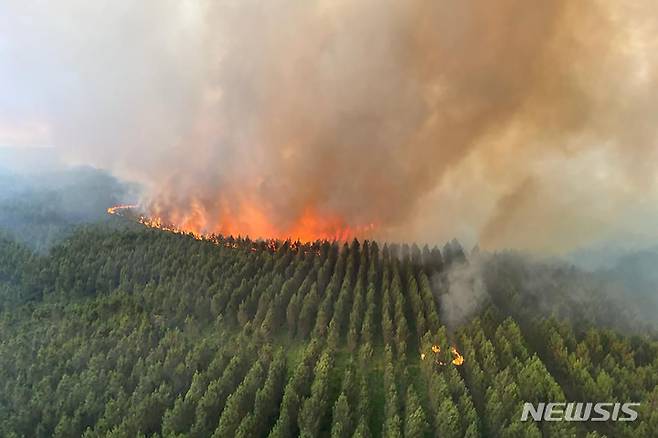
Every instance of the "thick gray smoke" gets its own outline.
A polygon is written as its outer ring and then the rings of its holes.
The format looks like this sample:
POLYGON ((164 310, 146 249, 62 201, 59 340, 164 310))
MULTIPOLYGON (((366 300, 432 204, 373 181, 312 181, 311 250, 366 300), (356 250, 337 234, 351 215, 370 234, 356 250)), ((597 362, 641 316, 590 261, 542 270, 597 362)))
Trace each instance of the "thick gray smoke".
POLYGON ((338 226, 375 226, 375 238, 437 242, 456 236, 489 248, 505 246, 559 252, 603 239, 655 239, 658 214, 658 177, 656 172, 658 120, 658 19, 649 0, 624 3, 602 0, 529 2, 525 0, 480 1, 430 0, 211 1, 207 0, 82 1, 5 0, 0 6, 0 144, 52 144, 71 162, 94 164, 145 184, 144 203, 154 214, 204 230, 260 234, 296 232, 301 229, 324 230, 317 216, 338 226))

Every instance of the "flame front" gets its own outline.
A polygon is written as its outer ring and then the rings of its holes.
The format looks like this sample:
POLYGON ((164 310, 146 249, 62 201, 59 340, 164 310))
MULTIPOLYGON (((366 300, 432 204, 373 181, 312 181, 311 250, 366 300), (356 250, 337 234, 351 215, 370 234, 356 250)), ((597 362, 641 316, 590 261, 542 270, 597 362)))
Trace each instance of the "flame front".
POLYGON ((159 217, 151 217, 138 213, 140 206, 131 204, 117 205, 107 209, 108 215, 130 217, 146 227, 166 231, 171 233, 191 236, 198 240, 206 241, 224 247, 234 249, 247 249, 253 252, 258 251, 259 249, 272 252, 276 252, 281 248, 285 246, 290 250, 294 252, 301 252, 308 254, 321 255, 320 246, 324 243, 334 241, 329 239, 317 239, 313 241, 303 242, 298 239, 294 241, 289 238, 285 239, 269 238, 265 240, 253 241, 248 238, 235 237, 211 233, 207 234, 200 233, 186 227, 182 227, 172 224, 166 222, 159 217))
MULTIPOLYGON (((325 241, 348 241, 354 238, 370 238, 376 228, 375 224, 351 225, 338 216, 318 213, 313 207, 305 208, 290 224, 277 226, 269 220, 263 210, 250 203, 241 203, 236 209, 225 206, 219 214, 211 214, 202 207, 200 203, 193 203, 189 210, 166 210, 156 205, 147 208, 152 213, 139 216, 138 221, 146 226, 174 232, 193 235, 198 238, 212 235, 235 236, 247 236, 258 239, 288 240, 304 242, 325 241)), ((109 215, 120 215, 124 210, 138 209, 138 205, 118 205, 107 209, 109 215)))

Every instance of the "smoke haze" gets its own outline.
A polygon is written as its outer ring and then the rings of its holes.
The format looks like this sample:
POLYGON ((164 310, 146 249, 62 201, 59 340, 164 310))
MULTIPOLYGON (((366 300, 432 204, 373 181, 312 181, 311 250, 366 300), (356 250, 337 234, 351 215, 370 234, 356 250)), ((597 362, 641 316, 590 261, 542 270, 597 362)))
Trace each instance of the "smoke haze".
POLYGON ((440 242, 456 236, 469 243, 479 241, 484 248, 512 247, 560 253, 604 240, 656 241, 658 213, 658 144, 658 19, 649 0, 623 4, 606 0, 531 2, 521 0, 485 1, 370 0, 301 2, 290 0, 195 1, 147 0, 138 2, 63 0, 53 3, 30 0, 9 0, 0 5, 0 145, 19 147, 52 144, 68 163, 91 164, 144 184, 143 204, 151 213, 201 231, 247 234, 254 236, 323 235, 343 226, 386 240, 440 242))
POLYGON ((484 282, 483 269, 484 259, 480 256, 474 256, 466 263, 457 263, 450 265, 444 274, 435 274, 432 279, 434 290, 443 291, 437 298, 439 303, 439 309, 441 313, 441 319, 448 328, 452 330, 466 322, 480 311, 491 301, 484 282))

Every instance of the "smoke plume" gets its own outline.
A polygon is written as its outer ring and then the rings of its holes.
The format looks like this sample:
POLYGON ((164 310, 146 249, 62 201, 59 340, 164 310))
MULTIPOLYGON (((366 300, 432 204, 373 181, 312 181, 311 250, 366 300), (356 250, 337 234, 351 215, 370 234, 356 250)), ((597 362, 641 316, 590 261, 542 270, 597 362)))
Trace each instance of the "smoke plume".
POLYGON ((432 279, 435 290, 444 292, 437 296, 442 322, 452 331, 466 322, 484 308, 490 301, 490 297, 485 285, 483 271, 487 259, 475 254, 467 263, 456 263, 449 266, 446 272, 434 275, 432 279))
POLYGON ((69 162, 94 164, 145 184, 143 203, 150 213, 198 231, 272 236, 321 237, 345 228, 380 239, 437 242, 456 236, 489 249, 506 246, 558 252, 605 239, 655 239, 658 214, 658 144, 658 19, 649 0, 622 3, 605 0, 529 2, 522 0, 481 1, 429 0, 212 1, 146 0, 140 2, 63 0, 52 5, 34 0, 8 0, 0 8, 0 141, 4 126, 46 126, 41 130, 69 162))

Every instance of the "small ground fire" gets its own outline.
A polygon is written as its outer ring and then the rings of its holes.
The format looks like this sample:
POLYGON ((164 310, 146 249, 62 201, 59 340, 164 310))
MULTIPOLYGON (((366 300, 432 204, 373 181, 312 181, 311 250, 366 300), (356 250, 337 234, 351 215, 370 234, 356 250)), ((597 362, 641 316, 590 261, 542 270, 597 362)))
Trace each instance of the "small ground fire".
MULTIPOLYGON (((456 366, 461 366, 465 362, 463 355, 461 355, 455 346, 451 346, 450 351, 453 358, 451 361, 452 364, 456 366)), ((439 356, 442 350, 440 346, 436 345, 432 345, 431 352, 434 356, 434 361, 436 365, 443 366, 447 365, 439 356)), ((426 360, 429 354, 424 352, 419 355, 422 361, 426 360)))

